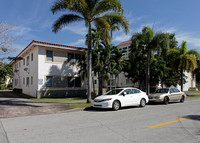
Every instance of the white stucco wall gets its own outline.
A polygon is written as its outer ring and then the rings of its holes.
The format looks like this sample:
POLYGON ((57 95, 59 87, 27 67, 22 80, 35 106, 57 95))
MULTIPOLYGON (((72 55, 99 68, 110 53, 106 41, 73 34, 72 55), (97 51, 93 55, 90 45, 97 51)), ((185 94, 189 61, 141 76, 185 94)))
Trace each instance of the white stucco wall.
MULTIPOLYGON (((40 83, 38 85, 38 90, 41 90, 45 89, 45 85, 46 75, 56 75, 71 76, 78 75, 78 67, 76 65, 72 65, 60 63, 48 62, 46 60, 46 48, 44 47, 38 47, 38 81, 40 81, 40 83)), ((82 88, 86 88, 86 87, 83 81, 82 84, 82 88)), ((52 89, 51 87, 51 90, 62 90, 60 89, 62 88, 57 89, 56 88, 52 89)), ((66 89, 67 88, 63 88, 62 89, 66 89)), ((54 48, 53 50, 55 50, 54 48)))
MULTIPOLYGON (((25 65, 23 65, 23 60, 17 61, 13 66, 14 68, 17 63, 18 65, 18 69, 17 67, 18 72, 15 72, 14 71, 13 84, 13 88, 15 88, 22 89, 24 94, 27 94, 36 97, 36 93, 38 82, 37 84, 38 71, 37 73, 38 68, 37 63, 38 63, 38 59, 37 57, 38 53, 38 49, 36 48, 34 48, 34 49, 30 51, 23 57, 25 60, 25 65), (27 61, 27 56, 29 56, 30 58, 30 62, 28 66, 26 65, 27 61), (26 78, 29 77, 29 84, 27 87, 27 83, 26 78), (18 83, 16 87, 15 85, 15 79, 18 79, 18 83), (31 61, 31 56, 32 52, 33 54, 33 61, 31 61), (31 77, 33 77, 33 84, 31 84, 31 77), (23 78, 25 79, 25 83, 23 85, 23 78), (21 67, 19 67, 19 63, 21 62, 21 67), (27 68, 27 70, 26 71, 23 69, 27 68)), ((15 71, 15 69, 13 70, 15 71)))

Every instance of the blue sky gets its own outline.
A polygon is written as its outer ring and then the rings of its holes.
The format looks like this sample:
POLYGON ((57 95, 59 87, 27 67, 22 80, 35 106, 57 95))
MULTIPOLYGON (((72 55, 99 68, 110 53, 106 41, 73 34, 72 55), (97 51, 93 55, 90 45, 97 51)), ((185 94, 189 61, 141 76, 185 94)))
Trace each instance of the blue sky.
MULTIPOLYGON (((200 8, 200 0, 121 0, 124 8, 124 14, 128 20, 130 24, 130 33, 126 34, 122 31, 118 31, 114 33, 113 43, 117 45, 119 43, 130 39, 130 38, 135 32, 139 32, 143 26, 147 25, 152 27, 154 22, 154 30, 158 32, 159 31, 167 32, 176 33, 176 37, 180 44, 185 39, 188 43, 188 49, 196 49, 200 51, 200 8)), ((64 13, 58 13, 54 15, 51 13, 50 9, 55 0, 1 0, 0 11, 0 21, 6 22, 10 25, 15 25, 15 27, 8 33, 12 36, 18 39, 13 43, 12 48, 17 49, 16 53, 11 54, 16 55, 24 48, 33 40, 37 40, 56 43, 77 46, 85 47, 85 35, 87 32, 84 23, 75 23, 71 24, 66 27, 61 31, 56 34, 52 32, 52 24, 57 18, 64 13)))

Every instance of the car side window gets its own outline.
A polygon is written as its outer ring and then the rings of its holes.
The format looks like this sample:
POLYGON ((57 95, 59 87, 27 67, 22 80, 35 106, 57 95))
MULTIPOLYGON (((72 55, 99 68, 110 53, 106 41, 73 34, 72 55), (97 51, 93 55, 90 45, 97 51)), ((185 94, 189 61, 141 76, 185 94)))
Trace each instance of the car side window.
POLYGON ((175 90, 175 92, 179 93, 177 92, 181 92, 177 89, 173 89, 175 90))
POLYGON ((172 87, 170 90, 170 93, 174 93, 174 91, 172 87))
POLYGON ((136 89, 132 89, 132 92, 133 94, 140 93, 140 91, 136 89))
POLYGON ((126 92, 126 94, 132 94, 132 93, 131 89, 127 89, 122 93, 126 92))

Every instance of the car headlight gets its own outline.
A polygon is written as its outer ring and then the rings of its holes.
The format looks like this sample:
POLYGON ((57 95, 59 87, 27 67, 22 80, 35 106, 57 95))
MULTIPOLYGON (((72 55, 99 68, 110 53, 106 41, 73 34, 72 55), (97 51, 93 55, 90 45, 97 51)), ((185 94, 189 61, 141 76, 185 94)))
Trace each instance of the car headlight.
POLYGON ((107 98, 109 99, 104 99, 99 101, 99 102, 103 102, 112 100, 112 98, 107 98))

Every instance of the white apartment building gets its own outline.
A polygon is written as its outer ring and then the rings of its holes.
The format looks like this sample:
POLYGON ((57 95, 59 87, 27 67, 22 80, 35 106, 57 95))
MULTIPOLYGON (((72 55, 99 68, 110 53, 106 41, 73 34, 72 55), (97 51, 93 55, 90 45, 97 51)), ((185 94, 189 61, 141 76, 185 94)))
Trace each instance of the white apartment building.
POLYGON ((83 81, 78 73, 77 61, 81 58, 80 57, 84 50, 84 48, 77 47, 52 43, 33 40, 28 46, 19 53, 17 57, 23 58, 21 60, 13 61, 10 63, 13 67, 13 90, 18 91, 23 93, 37 98, 46 97, 62 97, 77 96, 81 96, 86 95, 86 86, 84 81, 83 81))
MULTIPOLYGON (((125 73, 120 73, 120 74, 117 78, 116 83, 117 87, 126 87, 133 86, 137 87, 137 84, 133 84, 131 80, 131 79, 126 78, 124 74, 125 73)), ((196 87, 196 77, 191 74, 193 73, 189 72, 190 73, 186 72, 185 73, 186 77, 187 75, 186 82, 184 85, 183 90, 186 91, 190 88, 188 87, 196 87)), ((124 54, 123 58, 125 59, 129 57, 128 56, 130 52, 130 46, 132 42, 130 39, 129 41, 127 41, 123 42, 116 46, 120 47, 119 48, 119 50, 126 50, 128 51, 124 54)), ((161 88, 161 85, 157 85, 156 89, 157 88, 161 88)), ((177 85, 177 88, 180 89, 181 89, 180 85, 177 85)), ((114 86, 115 85, 115 81, 111 82, 113 83, 112 85, 114 86)))

